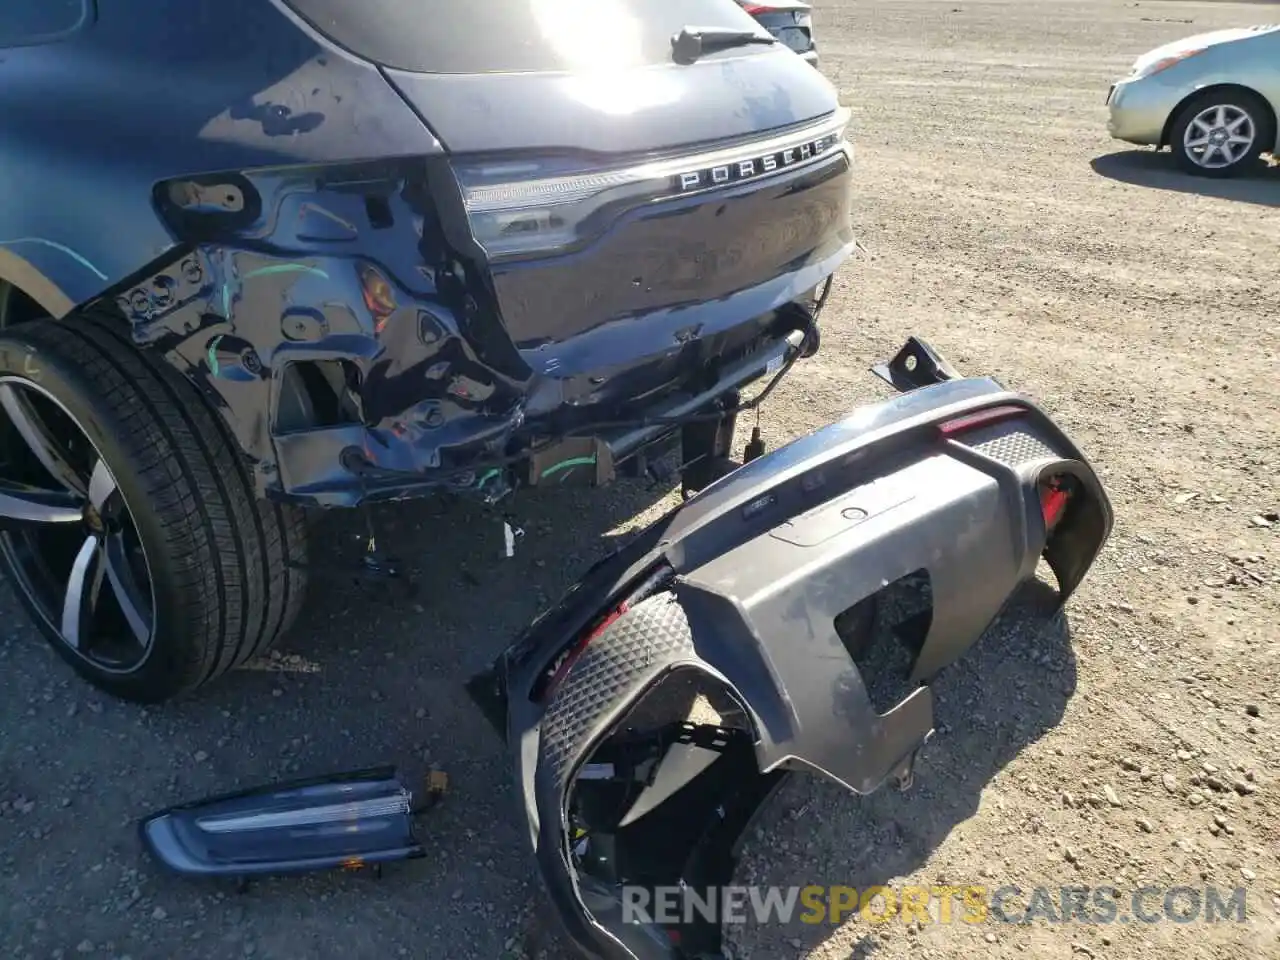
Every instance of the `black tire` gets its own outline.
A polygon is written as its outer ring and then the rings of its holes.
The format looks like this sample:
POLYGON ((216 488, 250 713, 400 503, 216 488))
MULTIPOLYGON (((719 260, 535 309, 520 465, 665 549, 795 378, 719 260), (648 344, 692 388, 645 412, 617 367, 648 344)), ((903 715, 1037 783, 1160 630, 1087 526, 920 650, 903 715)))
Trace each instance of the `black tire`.
MULTIPOLYGON (((114 696, 137 702, 158 702, 194 690, 264 652, 288 629, 300 609, 305 589, 306 526, 302 510, 257 499, 249 473, 225 425, 196 389, 163 361, 134 346, 123 323, 110 316, 79 316, 63 320, 41 319, 0 332, 0 375, 9 391, 27 391, 23 411, 47 408, 42 430, 65 413, 89 445, 81 445, 112 475, 115 512, 127 517, 135 555, 140 552, 150 584, 149 631, 139 631, 138 661, 133 667, 110 669, 91 657, 77 630, 75 649, 63 637, 48 591, 31 588, 38 581, 20 558, 34 556, 29 535, 22 533, 23 554, 12 530, 0 536, 0 553, 14 589, 56 651, 91 683, 114 696)), ((103 574, 97 572, 90 615, 97 618, 103 574)), ((12 416, 1 419, 9 443, 20 433, 12 416)), ((126 608, 115 580, 117 613, 126 608)))
MULTIPOLYGON (((1189 100, 1178 114, 1170 130, 1169 145, 1176 161, 1183 170, 1194 175, 1215 178, 1233 177, 1257 168, 1260 157, 1274 146, 1276 137, 1275 118, 1265 101, 1255 94, 1238 88, 1207 91, 1189 100), (1212 132, 1215 142, 1209 160, 1205 160, 1203 151, 1188 146, 1188 129, 1207 112, 1217 112, 1221 108, 1223 112, 1222 118, 1232 125, 1240 124, 1236 130, 1222 133, 1215 127, 1212 132), (1224 148, 1233 144, 1216 145, 1217 137, 1241 135, 1245 130, 1250 140, 1247 150, 1242 143, 1233 146, 1240 151, 1237 156, 1223 153, 1224 148)), ((1194 134, 1211 135, 1208 127, 1201 127, 1192 133, 1192 140, 1201 139, 1194 134)))

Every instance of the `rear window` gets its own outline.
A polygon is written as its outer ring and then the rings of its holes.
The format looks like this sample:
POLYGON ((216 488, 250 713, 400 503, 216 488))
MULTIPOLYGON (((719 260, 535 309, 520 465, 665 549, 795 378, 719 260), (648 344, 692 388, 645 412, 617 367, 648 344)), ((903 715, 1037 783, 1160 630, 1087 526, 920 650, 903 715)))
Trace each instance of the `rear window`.
POLYGON ((749 29, 754 26, 748 14, 725 0, 443 0, 283 0, 319 32, 356 55, 387 67, 416 72, 437 73, 549 72, 634 66, 670 61, 670 37, 686 26, 713 26, 749 29))

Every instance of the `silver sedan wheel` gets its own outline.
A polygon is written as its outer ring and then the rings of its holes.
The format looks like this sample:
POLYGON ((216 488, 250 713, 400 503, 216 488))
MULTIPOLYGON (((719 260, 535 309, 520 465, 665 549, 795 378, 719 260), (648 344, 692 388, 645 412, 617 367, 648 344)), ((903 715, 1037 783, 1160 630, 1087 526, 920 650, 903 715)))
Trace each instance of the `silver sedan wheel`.
POLYGON ((1186 154, 1196 165, 1209 170, 1223 169, 1238 163, 1249 154, 1257 136, 1256 124, 1248 112, 1233 105, 1221 104, 1207 108, 1196 115, 1187 126, 1182 140, 1186 154))
POLYGON ((155 613, 153 585, 137 527, 108 465, 71 413, 41 386, 21 378, 4 377, 0 379, 0 419, 4 464, 0 469, 0 550, 16 588, 25 593, 48 626, 73 653, 103 671, 120 674, 134 672, 147 658, 153 644, 155 613))

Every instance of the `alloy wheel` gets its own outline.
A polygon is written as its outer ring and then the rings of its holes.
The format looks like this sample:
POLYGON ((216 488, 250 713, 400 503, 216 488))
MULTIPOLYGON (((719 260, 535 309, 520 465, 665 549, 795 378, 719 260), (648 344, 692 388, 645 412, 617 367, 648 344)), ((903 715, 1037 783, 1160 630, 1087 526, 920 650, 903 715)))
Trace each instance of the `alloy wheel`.
POLYGON ((1257 128, 1250 114, 1237 106, 1218 104, 1200 111, 1188 124, 1183 135, 1183 143, 1186 154, 1197 166, 1210 170, 1220 170, 1236 164, 1249 154, 1257 136, 1257 128))
POLYGON ((110 468, 77 419, 53 395, 32 380, 9 376, 0 378, 0 551, 13 581, 50 632, 74 655, 106 673, 125 674, 138 670, 152 651, 156 609, 153 582, 137 526, 110 468))

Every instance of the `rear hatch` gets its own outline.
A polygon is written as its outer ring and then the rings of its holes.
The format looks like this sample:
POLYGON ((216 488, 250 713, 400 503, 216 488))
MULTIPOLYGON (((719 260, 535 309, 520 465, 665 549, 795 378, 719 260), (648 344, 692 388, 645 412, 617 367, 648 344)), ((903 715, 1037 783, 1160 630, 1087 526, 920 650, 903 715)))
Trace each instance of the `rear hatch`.
POLYGON ((833 86, 781 43, 748 42, 704 51, 691 62, 675 62, 671 38, 686 28, 738 31, 769 42, 769 33, 739 6, 724 0, 467 0, 437 5, 418 0, 285 0, 292 8, 332 40, 378 65, 448 150, 475 240, 483 250, 505 327, 536 373, 567 380, 591 371, 592 399, 602 399, 600 385, 644 363, 671 374, 670 357, 804 294, 831 272, 853 247, 849 221, 849 162, 841 112, 833 86))

